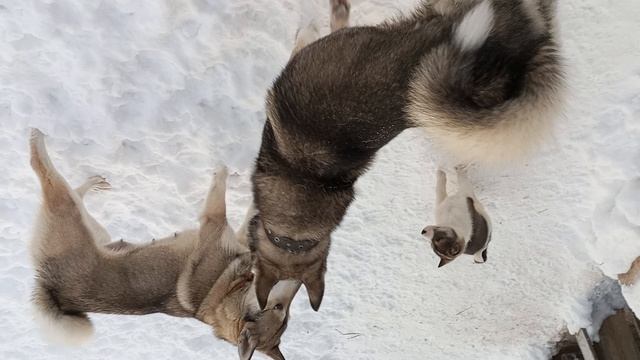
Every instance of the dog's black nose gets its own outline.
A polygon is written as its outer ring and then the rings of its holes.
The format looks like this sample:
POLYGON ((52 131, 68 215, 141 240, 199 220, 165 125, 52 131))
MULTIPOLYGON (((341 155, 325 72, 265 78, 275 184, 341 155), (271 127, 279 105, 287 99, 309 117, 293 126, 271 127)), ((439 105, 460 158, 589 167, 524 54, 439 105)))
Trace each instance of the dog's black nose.
POLYGON ((421 232, 422 235, 426 234, 427 230, 426 232, 426 229, 423 229, 421 232))

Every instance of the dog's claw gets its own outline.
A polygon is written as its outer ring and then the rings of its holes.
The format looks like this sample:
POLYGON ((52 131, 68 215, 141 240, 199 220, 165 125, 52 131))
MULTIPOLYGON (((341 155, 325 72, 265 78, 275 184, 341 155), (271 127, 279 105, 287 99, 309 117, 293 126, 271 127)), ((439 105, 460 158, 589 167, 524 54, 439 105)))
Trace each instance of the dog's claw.
POLYGON ((109 190, 113 189, 112 188, 111 184, 107 181, 105 177, 98 175, 94 175, 96 176, 91 176, 87 181, 91 183, 91 190, 98 191, 109 190))

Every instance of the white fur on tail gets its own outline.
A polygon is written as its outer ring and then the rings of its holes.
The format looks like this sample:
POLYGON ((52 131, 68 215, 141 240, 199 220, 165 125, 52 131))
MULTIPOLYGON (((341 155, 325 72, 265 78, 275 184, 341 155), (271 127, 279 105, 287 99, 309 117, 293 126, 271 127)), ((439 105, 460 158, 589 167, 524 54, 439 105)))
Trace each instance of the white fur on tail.
POLYGON ((85 343, 92 338, 94 331, 91 321, 87 318, 85 314, 69 315, 61 311, 47 293, 45 289, 38 287, 34 296, 33 302, 34 308, 34 318, 39 325, 45 338, 53 342, 60 344, 73 346, 85 343))
POLYGON ((464 50, 474 50, 480 47, 487 39, 493 27, 494 21, 494 13, 490 1, 484 0, 467 13, 456 29, 454 38, 457 44, 464 50))

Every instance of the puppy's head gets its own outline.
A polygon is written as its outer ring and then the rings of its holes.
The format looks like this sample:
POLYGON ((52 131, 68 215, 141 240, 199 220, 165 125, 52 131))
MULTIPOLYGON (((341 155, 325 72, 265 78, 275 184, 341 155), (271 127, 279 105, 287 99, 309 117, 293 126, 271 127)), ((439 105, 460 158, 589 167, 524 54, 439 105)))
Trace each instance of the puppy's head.
POLYGON ((428 226, 422 230, 422 235, 430 241, 433 251, 441 258, 438 267, 441 267, 452 261, 464 252, 466 244, 465 239, 458 235, 453 228, 445 226, 428 226))
POLYGON ((300 286, 300 282, 290 280, 288 281, 282 281, 275 285, 263 310, 256 308, 254 303, 247 311, 242 322, 242 328, 238 340, 238 351, 241 360, 247 360, 251 358, 256 349, 273 359, 280 360, 285 359, 279 348, 281 337, 287 328, 289 316, 289 308, 292 301, 300 286))

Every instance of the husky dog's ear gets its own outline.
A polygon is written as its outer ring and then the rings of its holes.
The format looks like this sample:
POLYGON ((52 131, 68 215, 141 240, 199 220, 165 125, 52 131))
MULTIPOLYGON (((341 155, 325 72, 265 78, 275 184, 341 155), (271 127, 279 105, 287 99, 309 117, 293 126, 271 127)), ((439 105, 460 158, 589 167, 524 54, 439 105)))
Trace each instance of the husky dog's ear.
POLYGON ((441 257, 441 259, 439 263, 438 268, 439 268, 447 264, 452 261, 452 259, 448 259, 444 258, 441 257))
POLYGON ((270 292, 275 285, 278 281, 272 273, 267 270, 262 266, 258 265, 258 267, 255 282, 257 300, 261 310, 266 307, 270 292))
POLYGON ((318 311, 322 301, 324 293, 325 286, 324 277, 324 269, 315 274, 303 280, 303 284, 304 284, 308 294, 311 306, 314 311, 318 311))
POLYGON ((241 331, 238 343, 238 352, 240 360, 250 360, 252 357, 258 344, 258 340, 255 337, 251 336, 249 331, 246 328, 241 331))
POLYGON ((285 358, 280 350, 278 346, 277 346, 268 351, 264 351, 265 355, 266 355, 275 360, 285 360, 285 358))

